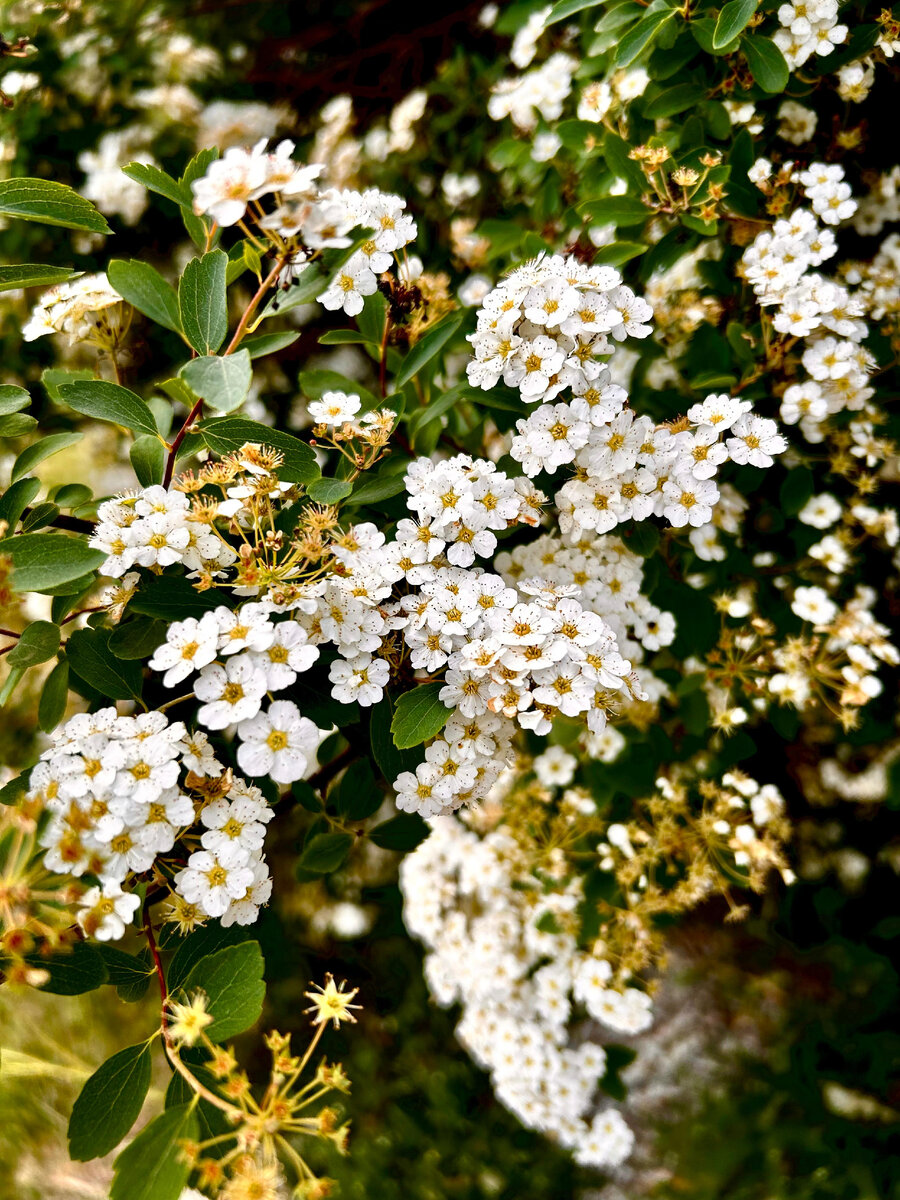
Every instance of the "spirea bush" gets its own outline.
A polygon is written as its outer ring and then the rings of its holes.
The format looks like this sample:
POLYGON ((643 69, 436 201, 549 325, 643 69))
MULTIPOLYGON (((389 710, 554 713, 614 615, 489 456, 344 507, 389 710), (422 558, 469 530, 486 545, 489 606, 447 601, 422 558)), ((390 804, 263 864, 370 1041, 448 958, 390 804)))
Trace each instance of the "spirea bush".
MULTIPOLYGON (((260 139, 120 164, 122 140, 82 160, 83 188, 21 175, 0 181, 0 214, 97 237, 98 270, 73 273, 60 261, 0 267, 6 288, 38 287, 19 337, 58 354, 32 395, 16 381, 0 386, 0 432, 12 441, 1 505, 2 705, 36 690, 36 760, 3 787, 0 913, 5 983, 69 995, 112 984, 123 999, 159 990, 159 1027, 106 1061, 84 1086, 68 1124, 72 1158, 103 1156, 131 1132, 159 1054, 172 1070, 164 1108, 117 1156, 112 1196, 161 1200, 329 1195, 331 1182, 307 1161, 311 1138, 345 1148, 344 1069, 314 1056, 326 1023, 353 1022, 359 985, 326 978, 308 991, 313 1040, 298 1054, 286 1034, 266 1033, 270 1070, 248 1075, 228 1043, 262 1017, 267 971, 254 929, 264 906, 279 904, 268 848, 290 846, 288 887, 341 875, 374 848, 397 855, 406 929, 423 944, 426 985, 504 1106, 593 1171, 621 1171, 635 1142, 620 1069, 653 1033, 654 994, 676 931, 702 908, 727 929, 829 868, 859 879, 870 862, 846 845, 825 861, 807 807, 890 803, 895 756, 896 451, 892 398, 898 346, 897 172, 871 138, 894 86, 900 22, 863 4, 561 0, 555 7, 486 6, 472 44, 369 131, 356 131, 350 100, 329 102, 306 141, 260 139), (117 257, 104 214, 136 228, 157 207, 172 227, 170 256, 117 257), (98 483, 87 446, 99 427, 120 451, 116 492, 98 483), (285 405, 278 375, 294 363, 303 404, 285 405)), ((202 46, 154 48, 166 105, 217 61, 202 46)))

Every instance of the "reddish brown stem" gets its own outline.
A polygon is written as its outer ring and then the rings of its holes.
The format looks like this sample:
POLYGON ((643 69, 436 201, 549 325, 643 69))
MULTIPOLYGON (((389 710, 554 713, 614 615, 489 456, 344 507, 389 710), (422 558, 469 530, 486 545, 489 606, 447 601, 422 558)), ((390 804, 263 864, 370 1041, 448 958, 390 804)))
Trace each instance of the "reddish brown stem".
POLYGON ((162 1005, 161 1022, 163 1032, 165 1032, 165 1011, 168 1000, 167 985, 163 966, 153 930, 152 923, 150 917, 149 905, 145 903, 143 915, 143 925, 153 960, 159 985, 162 1005))
POLYGON ((251 319, 264 296, 275 281, 285 265, 286 260, 282 257, 278 257, 272 269, 260 285, 241 318, 234 335, 223 356, 227 356, 231 354, 237 349, 251 319))
POLYGON ((163 486, 168 487, 172 479, 177 453, 186 435, 194 421, 202 410, 203 400, 201 396, 195 403, 177 434, 170 448, 163 479, 163 486))

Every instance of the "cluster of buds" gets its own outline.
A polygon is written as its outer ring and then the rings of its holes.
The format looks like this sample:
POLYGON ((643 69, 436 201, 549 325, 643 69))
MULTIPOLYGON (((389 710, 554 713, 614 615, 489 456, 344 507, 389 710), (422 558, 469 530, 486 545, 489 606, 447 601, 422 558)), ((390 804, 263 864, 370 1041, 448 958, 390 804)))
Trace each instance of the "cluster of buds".
POLYGON ((341 1065, 322 1061, 312 1070, 311 1059, 329 1021, 336 1029, 344 1022, 354 1022, 356 989, 347 990, 328 974, 324 984, 307 993, 314 1032, 303 1054, 293 1053, 290 1036, 272 1030, 264 1039, 271 1056, 269 1079, 261 1095, 255 1094, 231 1047, 214 1043, 206 1031, 213 1021, 203 991, 181 999, 169 998, 164 1015, 163 1034, 170 1061, 194 1093, 223 1114, 230 1128, 227 1133, 182 1144, 181 1150, 205 1196, 226 1200, 281 1196, 287 1166, 296 1179, 291 1194, 299 1200, 321 1200, 333 1193, 333 1181, 316 1175, 296 1148, 297 1139, 312 1138, 331 1143, 342 1155, 346 1152, 350 1127, 333 1105, 324 1102, 330 1093, 349 1093, 350 1082, 341 1065), (205 1051, 204 1072, 216 1082, 207 1087, 181 1058, 183 1048, 205 1051))
POLYGON ((625 978, 661 960, 664 941, 657 925, 658 917, 682 914, 717 895, 725 899, 729 909, 728 920, 739 920, 748 914, 748 906, 736 904, 731 894, 732 887, 762 892, 773 869, 779 872, 786 884, 794 881, 783 850, 790 833, 782 794, 772 785, 762 785, 735 769, 718 780, 701 779, 696 783, 686 772, 682 779, 658 778, 656 794, 636 803, 630 821, 609 825, 598 848, 600 869, 614 874, 618 895, 609 901, 600 900, 604 950, 625 978))
POLYGON ((683 165, 668 173, 664 168, 672 156, 665 146, 640 145, 630 150, 629 157, 639 163, 648 183, 656 194, 658 211, 668 214, 696 210, 694 215, 705 221, 715 220, 718 214, 717 207, 725 195, 724 185, 710 173, 722 163, 722 154, 705 152, 699 160, 701 169, 683 165))
POLYGON ((17 805, 0 806, 0 980, 39 987, 49 981, 49 973, 40 963, 41 957, 70 948, 74 942, 75 904, 83 890, 80 884, 62 879, 42 866, 43 853, 37 838, 38 805, 26 801, 17 805))

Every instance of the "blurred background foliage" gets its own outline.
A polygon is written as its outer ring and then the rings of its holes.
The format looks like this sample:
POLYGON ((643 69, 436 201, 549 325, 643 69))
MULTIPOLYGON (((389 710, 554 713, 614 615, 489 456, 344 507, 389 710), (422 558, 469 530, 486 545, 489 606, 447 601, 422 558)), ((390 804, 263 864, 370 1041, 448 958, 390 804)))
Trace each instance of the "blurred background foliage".
MULTIPOLYGON (((657 997, 659 1017, 632 1064, 621 1054, 605 1081, 612 1096, 629 1095, 626 1116, 638 1133, 638 1152, 617 1178, 605 1181, 576 1168, 569 1156, 522 1127, 494 1099, 486 1077, 454 1040, 454 1016, 431 1003, 421 974, 422 955, 402 929, 395 857, 382 852, 319 884, 296 882, 289 831, 272 853, 282 877, 259 931, 272 982, 264 1024, 289 1031, 305 1028, 303 989, 328 970, 360 987, 361 1023, 328 1038, 326 1054, 342 1059, 354 1086, 346 1106, 354 1127, 350 1158, 317 1163, 339 1179, 346 1200, 543 1200, 560 1197, 764 1200, 880 1200, 900 1195, 900 1039, 897 972, 900 925, 897 872, 885 848, 900 800, 896 766, 884 805, 838 803, 824 816, 785 778, 801 851, 813 865, 793 888, 769 892, 744 925, 724 928, 719 906, 697 909, 673 936, 671 961, 657 997)), ((480 5, 411 7, 395 0, 140 2, 87 1, 52 5, 0 2, 0 30, 8 41, 27 35, 39 52, 5 67, 39 74, 39 104, 16 100, 0 113, 1 171, 84 184, 77 157, 139 118, 153 123, 152 154, 175 172, 198 147, 199 122, 142 115, 133 94, 158 84, 157 44, 174 30, 218 51, 218 64, 190 86, 201 102, 261 103, 280 115, 270 131, 304 140, 313 134, 321 106, 337 94, 352 95, 361 133, 416 86, 431 87, 430 135, 403 160, 406 174, 436 173, 482 163, 493 132, 482 115, 498 40, 476 24, 480 5)), ((147 1035, 155 1020, 153 998, 127 1005, 109 989, 89 997, 0 996, 4 1027, 0 1065, 0 1200, 59 1200, 107 1195, 109 1163, 69 1164, 64 1157, 64 1128, 72 1101, 85 1077, 116 1048, 147 1035)), ((83 270, 99 270, 109 256, 168 259, 183 233, 163 204, 153 204, 136 227, 112 215, 115 238, 107 242, 28 223, 0 230, 0 262, 59 262, 83 270)), ((23 346, 20 332, 27 301, 12 294, 0 306, 2 380, 34 386, 55 352, 49 340, 23 346)), ((30 759, 37 690, 23 692, 0 726, 0 761, 15 769, 30 759)), ((316 329, 311 327, 272 373, 263 402, 283 417, 297 366, 316 347, 316 329)), ((419 193, 420 253, 429 263, 442 262, 437 233, 447 211, 419 193)), ((864 748, 886 736, 896 697, 887 695, 849 739, 864 748)), ((734 760, 783 755, 783 741, 756 744, 740 734, 731 745, 734 760)), ((92 445, 98 472, 115 470, 113 448, 92 445)), ((403 190, 399 179, 374 165, 371 181, 403 190)), ((159 1105, 166 1079, 158 1079, 147 1103, 159 1105)), ((897 143, 886 125, 877 155, 897 143)), ((873 106, 888 121, 891 101, 873 106)), ((485 217, 502 197, 487 195, 485 217)))

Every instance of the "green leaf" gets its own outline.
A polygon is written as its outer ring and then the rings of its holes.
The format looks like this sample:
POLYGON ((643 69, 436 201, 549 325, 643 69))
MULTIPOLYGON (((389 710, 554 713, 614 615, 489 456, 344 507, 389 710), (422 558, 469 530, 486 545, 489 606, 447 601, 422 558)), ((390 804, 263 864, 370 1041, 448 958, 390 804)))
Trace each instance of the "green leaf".
POLYGON ((59 388, 62 401, 79 413, 127 428, 137 433, 157 436, 156 421, 142 397, 119 385, 108 381, 92 380, 63 384, 59 388))
POLYGON ((288 433, 247 419, 235 417, 205 420, 197 427, 209 449, 222 457, 235 452, 248 442, 272 446, 284 455, 284 464, 278 468, 279 478, 287 482, 309 483, 318 478, 320 474, 312 448, 304 441, 288 433))
POLYGON ((162 195, 180 207, 185 206, 190 207, 192 203, 192 196, 190 191, 160 168, 154 165, 133 162, 121 167, 123 174, 141 184, 152 192, 162 195))
POLYGON ((112 232, 106 221, 93 204, 66 185, 53 181, 21 177, 0 181, 0 215, 103 234, 112 232))
POLYGON ((190 1166, 179 1153, 179 1142, 193 1140, 197 1137, 198 1122, 193 1103, 166 1110, 147 1125, 135 1139, 119 1154, 114 1163, 115 1172, 109 1200, 177 1200, 190 1175, 190 1166))
POLYGON ((407 852, 416 848, 429 834, 428 826, 418 814, 400 813, 394 817, 376 826, 368 835, 370 840, 380 848, 397 852, 407 852))
POLYGON ((10 531, 14 529, 25 509, 34 499, 41 487, 40 480, 30 477, 21 480, 7 489, 0 499, 0 520, 6 521, 10 531))
POLYGON ((35 417, 18 412, 4 416, 0 416, 0 438, 15 438, 24 436, 31 433, 37 428, 38 423, 35 417))
POLYGON ((80 274, 71 269, 46 265, 30 264, 0 266, 0 292, 39 285, 46 286, 57 284, 80 274))
POLYGON ((78 580, 101 565, 107 556, 101 551, 91 548, 83 538, 66 536, 59 534, 31 533, 0 540, 0 553, 10 556, 14 567, 12 582, 14 589, 20 592, 43 592, 74 580, 78 580))
POLYGON ((45 500, 31 508, 29 512, 23 515, 21 526, 22 532, 40 529, 49 525, 59 516, 61 510, 57 504, 45 500))
POLYGON ((605 196, 578 204, 578 212, 594 221, 624 226, 641 224, 651 215, 650 210, 638 200, 628 195, 605 196))
POLYGON ((707 97, 707 87, 691 83, 681 83, 664 90, 649 102, 644 109, 644 116, 650 119, 657 119, 671 116, 692 107, 707 97))
POLYGON ((96 947, 106 966, 108 974, 107 982, 116 989, 119 996, 125 1002, 136 1002, 142 998, 146 992, 151 978, 155 973, 148 950, 144 950, 141 956, 132 955, 104 942, 98 943, 96 947))
POLYGON ((27 514, 23 515, 21 526, 23 532, 44 528, 51 524, 60 514, 60 507, 53 502, 43 501, 32 508, 27 514))
POLYGON ((341 480, 325 478, 320 478, 310 484, 307 490, 310 498, 318 503, 332 505, 349 496, 353 488, 353 484, 348 480, 341 480))
POLYGON ((47 497, 64 509, 75 509, 84 505, 92 499, 92 491, 87 485, 79 483, 63 484, 53 488, 47 497))
POLYGON ((252 379, 250 352, 246 348, 228 357, 204 356, 191 360, 182 367, 179 374, 188 384, 196 395, 201 397, 218 412, 229 413, 240 407, 248 394, 252 379))
POLYGON ((66 651, 71 670, 94 691, 107 698, 125 700, 140 697, 142 673, 140 663, 117 658, 109 647, 110 631, 99 628, 85 628, 74 632, 67 640, 66 651))
POLYGON ((84 942, 77 942, 68 950, 61 950, 47 957, 36 954, 27 956, 29 964, 49 972, 50 979, 42 985, 42 991, 56 995, 79 995, 100 987, 107 979, 107 971, 104 963, 96 948, 84 942))
POLYGON ((411 380, 434 358, 457 331, 464 320, 465 314, 461 312, 449 315, 441 321, 415 345, 405 359, 395 379, 395 386, 398 390, 411 380))
POLYGON ((299 339, 300 333, 293 331, 282 331, 268 334, 259 334, 251 337, 245 338, 242 344, 243 349, 247 351, 253 360, 279 351, 291 345, 299 339))
POLYGON ((601 248, 594 257, 594 263, 607 265, 618 266, 646 252, 649 248, 645 244, 633 242, 615 242, 601 248))
POLYGON ((60 642, 60 628, 51 621, 36 621, 28 625, 14 647, 6 656, 10 667, 26 669, 47 661, 58 654, 60 642))
POLYGON ((167 626, 165 622, 148 617, 140 616, 132 620, 127 620, 119 624, 111 633, 108 644, 110 650, 117 658, 129 661, 142 659, 150 656, 165 639, 167 626))
POLYGON ((81 440, 83 434, 79 432, 70 432, 49 435, 28 447, 17 457, 12 469, 10 479, 13 484, 32 471, 38 464, 81 440))
POLYGON ((782 92, 786 88, 790 73, 788 65, 781 51, 773 41, 761 36, 756 35, 741 38, 741 47, 755 82, 766 92, 772 94, 782 92))
POLYGON ((461 384, 434 398, 426 407, 418 408, 407 421, 407 426, 410 436, 414 438, 416 434, 446 413, 465 397, 471 396, 477 400, 476 392, 465 384, 461 384))
POLYGON ((40 697, 38 709, 38 725, 43 732, 51 732, 60 722, 65 714, 68 696, 68 684, 69 668, 66 660, 61 658, 52 669, 45 682, 40 697))
POLYGON ((53 502, 43 501, 32 508, 28 513, 23 516, 21 527, 22 531, 36 530, 50 525, 60 514, 60 507, 53 502))
POLYGON ((329 874, 337 870, 346 859, 356 839, 351 834, 336 832, 315 834, 304 846, 296 865, 297 870, 318 874, 329 874))
POLYGON ((374 345, 378 348, 377 344, 373 343, 358 330, 341 329, 326 331, 318 340, 319 344, 324 345, 347 344, 363 344, 374 345))
POLYGON ((377 291, 365 298, 363 308, 356 318, 358 328, 366 340, 379 347, 383 339, 388 306, 386 299, 380 291, 377 291))
POLYGON ((244 942, 253 940, 250 928, 234 925, 225 928, 217 921, 199 927, 179 942, 166 972, 169 989, 171 993, 182 985, 196 964, 220 950, 244 942))
POLYGON ((151 1081, 151 1056, 149 1043, 145 1042, 121 1050, 105 1062, 86 1082, 75 1102, 68 1125, 69 1155, 75 1161, 85 1161, 108 1154, 129 1132, 140 1113, 151 1081))
POLYGON ((111 284, 129 304, 155 322, 175 332, 181 331, 178 299, 175 289, 149 264, 139 260, 114 260, 107 265, 107 275, 111 284))
POLYGON ((31 400, 30 394, 23 388, 17 385, 9 384, 0 385, 0 415, 14 414, 27 407, 31 400))
POLYGON ((618 44, 615 58, 616 66, 626 67, 637 58, 658 34, 663 26, 669 22, 675 15, 676 10, 667 8, 662 10, 658 9, 654 11, 648 10, 638 23, 626 33, 618 44))
POLYGON ((600 7, 604 0, 558 0, 544 21, 544 27, 566 19, 578 12, 588 8, 600 7))
POLYGON ((633 522, 631 528, 623 535, 623 539, 628 549, 642 557, 649 558, 656 550, 660 541, 660 530, 649 521, 633 522))
POLYGON ((142 487, 148 487, 154 484, 161 484, 164 475, 167 453, 165 447, 158 436, 147 434, 135 439, 130 448, 129 457, 136 476, 142 487))
POLYGON ((443 685, 439 681, 418 686, 398 698, 394 715, 391 724, 391 732, 394 744, 399 749, 407 749, 427 741, 441 730, 452 712, 438 697, 443 685))
POLYGON ((95 372, 86 368, 78 369, 48 368, 41 373, 41 380, 49 397, 56 402, 61 402, 59 387, 64 383, 69 383, 81 380, 91 380, 95 378, 95 372))
POLYGON ((368 758, 364 757, 351 762, 329 800, 333 799, 336 811, 342 816, 351 821, 361 821, 377 812, 384 799, 384 794, 377 784, 374 772, 368 758))
POLYGON ((355 487, 350 498, 350 502, 355 505, 372 504, 397 495, 405 490, 404 475, 402 471, 398 473, 393 470, 389 472, 380 472, 369 478, 363 476, 361 481, 355 487))
POLYGON ((757 0, 730 0, 721 10, 717 19, 712 39, 713 49, 721 49, 730 44, 747 25, 756 11, 757 0))
POLYGON ((189 343, 199 355, 211 355, 218 351, 227 334, 226 272, 228 257, 224 251, 216 249, 188 262, 179 283, 178 298, 182 329, 189 343))
POLYGON ((7 674, 0 692, 0 710, 7 704, 25 673, 25 668, 11 668, 7 674))
POLYGON ((198 617, 224 603, 224 597, 218 589, 198 591, 183 574, 153 575, 141 581, 141 588, 129 603, 128 611, 161 618, 168 621, 182 620, 189 616, 198 617))
POLYGON ((399 750, 395 745, 391 733, 391 726, 395 710, 394 698, 386 691, 381 701, 371 709, 369 735, 373 758, 387 783, 392 785, 398 776, 405 771, 414 771, 421 760, 419 752, 399 750))
POLYGON ((9 805, 18 804, 28 790, 30 778, 33 768, 29 769, 15 776, 0 788, 0 804, 9 805))
POLYGON ((261 262, 258 252, 249 240, 248 238, 231 247, 228 253, 229 260, 226 272, 226 282, 228 286, 249 269, 259 278, 261 266, 261 262))
POLYGON ((207 995, 207 1011, 214 1019, 205 1031, 214 1042, 227 1040, 251 1027, 260 1018, 265 992, 265 984, 263 978, 264 963, 259 944, 254 941, 246 941, 225 948, 200 960, 189 973, 184 984, 184 990, 189 996, 194 990, 202 989, 207 995))
POLYGON ((779 499, 781 511, 788 516, 796 516, 805 505, 814 493, 814 475, 807 467, 799 466, 789 471, 779 491, 779 499))
MULTIPOLYGON (((207 247, 213 224, 210 218, 197 216, 192 212, 193 194, 190 184, 195 180, 205 175, 211 163, 217 159, 219 153, 216 148, 208 148, 198 152, 189 162, 178 182, 187 198, 181 210, 184 225, 194 243, 202 250, 207 247)), ((217 229, 213 237, 213 244, 217 244, 221 231, 217 229)))

